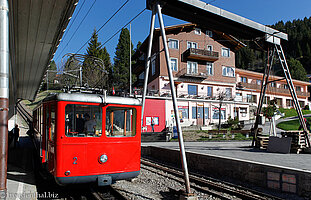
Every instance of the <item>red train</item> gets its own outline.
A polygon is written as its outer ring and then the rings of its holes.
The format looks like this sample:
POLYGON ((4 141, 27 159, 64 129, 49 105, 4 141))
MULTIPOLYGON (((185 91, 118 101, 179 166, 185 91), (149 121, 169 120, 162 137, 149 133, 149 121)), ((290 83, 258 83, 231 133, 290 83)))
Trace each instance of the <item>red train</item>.
POLYGON ((40 155, 43 166, 53 175, 57 183, 61 185, 78 183, 97 182, 99 186, 108 185, 118 180, 135 178, 140 172, 141 138, 141 103, 138 99, 94 94, 68 93, 61 93, 46 97, 42 102, 33 112, 33 124, 35 131, 36 140, 40 150, 40 155))

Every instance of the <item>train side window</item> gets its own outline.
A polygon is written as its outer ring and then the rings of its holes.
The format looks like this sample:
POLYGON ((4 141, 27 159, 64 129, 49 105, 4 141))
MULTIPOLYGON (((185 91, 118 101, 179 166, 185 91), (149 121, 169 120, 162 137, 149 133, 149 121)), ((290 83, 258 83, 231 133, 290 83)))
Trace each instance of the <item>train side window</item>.
POLYGON ((135 136, 136 134, 136 109, 132 108, 116 107, 108 107, 106 110, 106 136, 109 137, 128 137, 135 136))
POLYGON ((100 137, 102 134, 102 109, 100 106, 92 105, 86 105, 68 104, 65 108, 65 132, 66 136, 71 137, 100 137))
POLYGON ((50 135, 50 140, 53 141, 54 141, 55 125, 55 105, 51 105, 51 120, 50 135))

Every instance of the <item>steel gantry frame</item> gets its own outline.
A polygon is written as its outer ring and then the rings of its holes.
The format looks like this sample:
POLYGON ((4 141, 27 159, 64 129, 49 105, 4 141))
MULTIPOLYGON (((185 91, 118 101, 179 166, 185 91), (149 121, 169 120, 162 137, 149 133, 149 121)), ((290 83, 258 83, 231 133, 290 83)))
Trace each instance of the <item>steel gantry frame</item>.
POLYGON ((165 30, 163 19, 161 11, 161 5, 157 1, 152 8, 152 12, 150 28, 149 40, 146 63, 145 72, 144 88, 142 100, 142 116, 141 120, 143 124, 145 103, 147 88, 149 72, 150 64, 152 56, 151 55, 153 38, 154 34, 155 15, 157 14, 158 16, 164 49, 165 54, 166 62, 169 78, 171 92, 173 103, 175 118, 179 144, 181 160, 184 177, 185 182, 186 196, 193 196, 190 189, 190 184, 188 170, 186 157, 184 145, 183 136, 178 113, 178 109, 176 93, 174 85, 174 81, 172 71, 170 67, 170 59, 168 47, 165 30))
MULTIPOLYGON (((276 54, 283 70, 287 84, 289 88, 290 93, 293 100, 295 109, 298 115, 299 121, 303 129, 304 135, 305 133, 305 138, 307 145, 307 147, 311 148, 310 144, 309 131, 307 128, 299 102, 297 96, 294 84, 293 83, 291 76, 286 59, 283 49, 280 43, 280 41, 273 41, 275 40, 269 42, 273 43, 272 50, 269 51, 269 47, 268 50, 268 59, 263 76, 262 80, 260 97, 259 100, 257 110, 255 123, 252 131, 254 135, 253 139, 252 144, 253 147, 256 139, 257 141, 258 129, 259 121, 262 108, 266 91, 268 84, 272 82, 270 80, 269 82, 269 77, 271 69, 273 64, 273 60, 275 55, 276 54)), ((272 37, 274 37, 273 34, 272 37)))

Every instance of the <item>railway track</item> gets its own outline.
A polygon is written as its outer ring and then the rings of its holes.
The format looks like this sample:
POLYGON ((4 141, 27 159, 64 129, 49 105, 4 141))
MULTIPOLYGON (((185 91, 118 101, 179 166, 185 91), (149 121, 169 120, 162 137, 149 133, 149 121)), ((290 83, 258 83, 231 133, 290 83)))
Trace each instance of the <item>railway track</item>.
POLYGON ((106 186, 104 187, 90 187, 90 191, 95 200, 127 200, 127 198, 125 197, 117 190, 112 186, 106 186))
MULTIPOLYGON (((218 180, 203 176, 199 174, 192 173, 189 176, 191 183, 191 187, 196 190, 203 193, 209 194, 215 197, 222 199, 231 199, 260 200, 274 199, 275 200, 280 200, 283 199, 275 196, 247 188, 237 185, 230 183, 225 183, 218 180)), ((145 158, 141 158, 142 168, 146 168, 143 166, 149 166, 155 169, 161 170, 168 173, 180 178, 176 178, 176 181, 184 182, 183 177, 183 173, 181 170, 174 167, 158 163, 152 160, 147 159, 145 158)), ((156 170, 153 171, 156 172, 156 170)))

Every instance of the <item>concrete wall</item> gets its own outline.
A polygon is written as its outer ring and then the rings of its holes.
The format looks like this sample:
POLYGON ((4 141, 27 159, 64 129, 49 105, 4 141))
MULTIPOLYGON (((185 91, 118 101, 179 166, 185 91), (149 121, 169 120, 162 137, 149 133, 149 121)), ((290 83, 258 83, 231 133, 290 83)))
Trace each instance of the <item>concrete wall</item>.
MULTIPOLYGON (((311 173, 300 170, 276 166, 255 162, 229 158, 218 156, 187 152, 187 162, 189 171, 199 171, 200 173, 221 178, 226 178, 238 180, 262 187, 290 193, 294 193, 304 197, 311 198, 311 173)), ((179 151, 155 147, 142 147, 142 156, 146 156, 179 166, 181 166, 180 161, 180 155, 179 151)))

